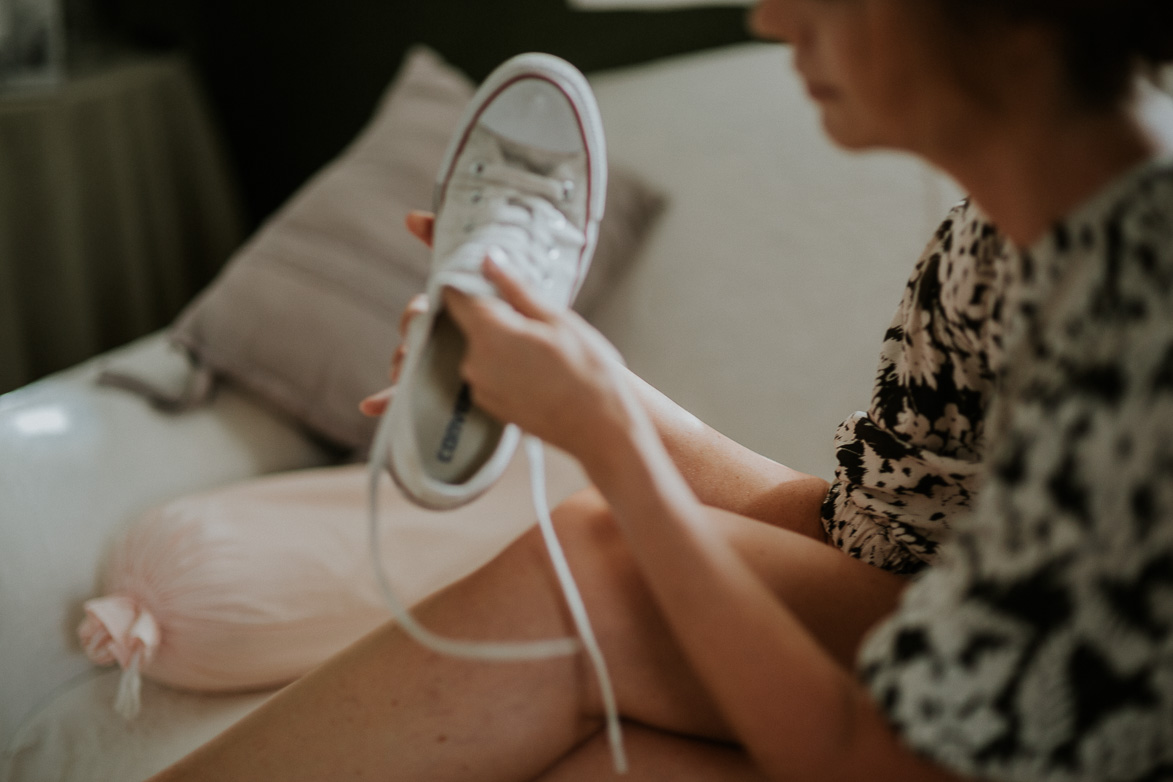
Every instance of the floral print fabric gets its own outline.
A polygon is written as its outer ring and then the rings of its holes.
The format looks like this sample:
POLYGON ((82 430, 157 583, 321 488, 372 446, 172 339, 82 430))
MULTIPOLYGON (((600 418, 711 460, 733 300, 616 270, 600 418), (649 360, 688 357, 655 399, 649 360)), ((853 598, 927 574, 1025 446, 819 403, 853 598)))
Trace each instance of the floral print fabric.
POLYGON ((969 508, 979 482, 985 438, 985 412, 994 389, 995 368, 1001 359, 1007 291, 1016 270, 1006 243, 978 209, 965 201, 952 210, 925 251, 907 285, 895 319, 885 335, 873 398, 867 413, 858 413, 840 426, 835 439, 839 468, 822 512, 829 539, 848 553, 873 565, 904 574, 914 573, 933 561, 953 519, 969 508))
POLYGON ((862 454, 861 467, 844 467, 829 507, 829 528, 879 564, 933 563, 910 584, 900 607, 869 636, 860 654, 860 672, 879 704, 910 746, 969 776, 1027 782, 1152 782, 1173 779, 1173 163, 1157 161, 1131 174, 1077 211, 1028 252, 1003 255, 1007 273, 988 270, 990 291, 972 298, 975 307, 990 305, 988 323, 949 332, 961 302, 948 303, 947 285, 964 286, 938 266, 942 303, 926 320, 908 310, 902 323, 922 323, 933 333, 886 346, 880 377, 908 377, 905 390, 876 390, 898 400, 894 409, 880 402, 841 433, 841 446, 862 454), (917 387, 931 383, 921 362, 925 353, 938 375, 936 382, 963 421, 953 422, 949 408, 920 406, 917 387), (874 491, 882 476, 904 474, 898 452, 873 448, 879 430, 913 456, 910 480, 874 491), (917 474, 928 476, 925 491, 902 492, 917 474), (861 518, 874 535, 857 532, 851 520, 861 518), (916 409, 924 421, 891 414, 916 409), (934 500, 945 517, 925 515, 934 500))

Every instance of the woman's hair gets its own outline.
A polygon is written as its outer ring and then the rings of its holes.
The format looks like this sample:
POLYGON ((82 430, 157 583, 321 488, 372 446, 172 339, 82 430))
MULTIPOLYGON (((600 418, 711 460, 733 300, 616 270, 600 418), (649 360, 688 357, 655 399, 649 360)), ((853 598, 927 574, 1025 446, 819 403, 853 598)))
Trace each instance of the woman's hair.
POLYGON ((1155 68, 1173 61, 1173 0, 934 0, 942 5, 950 18, 967 28, 993 22, 1040 23, 1056 31, 1060 37, 1071 82, 1079 97, 1090 106, 1101 107, 1115 103, 1127 94, 1138 68, 1155 68))

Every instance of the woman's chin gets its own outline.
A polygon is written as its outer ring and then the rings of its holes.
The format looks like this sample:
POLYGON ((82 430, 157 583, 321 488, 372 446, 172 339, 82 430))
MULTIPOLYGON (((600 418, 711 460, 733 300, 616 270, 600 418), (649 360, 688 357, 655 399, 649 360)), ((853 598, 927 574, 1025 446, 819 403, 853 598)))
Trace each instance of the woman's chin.
POLYGON ((863 124, 837 115, 824 109, 822 113, 822 125, 825 133, 835 145, 845 150, 858 151, 877 148, 882 145, 867 129, 863 124))
POLYGON ((869 115, 862 115, 858 112, 849 112, 843 104, 832 101, 819 101, 821 122, 824 132, 836 146, 849 151, 882 150, 894 150, 913 151, 899 128, 894 128, 887 124, 882 125, 869 115))

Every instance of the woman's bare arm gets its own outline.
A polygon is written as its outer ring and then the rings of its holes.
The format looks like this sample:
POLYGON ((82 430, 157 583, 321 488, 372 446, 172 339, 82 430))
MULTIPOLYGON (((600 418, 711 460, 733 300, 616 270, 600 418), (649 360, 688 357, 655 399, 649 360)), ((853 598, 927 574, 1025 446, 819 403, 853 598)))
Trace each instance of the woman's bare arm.
POLYGON ((511 421, 576 456, 607 501, 655 599, 686 656, 739 739, 767 773, 777 779, 857 780, 861 778, 922 781, 954 779, 904 748, 872 703, 866 691, 807 631, 788 608, 782 605, 710 524, 701 499, 669 450, 675 436, 665 436, 639 385, 631 382, 612 346, 574 314, 546 308, 505 272, 487 263, 485 271, 506 299, 478 299, 450 290, 445 304, 468 338, 468 352, 462 369, 478 403, 494 416, 511 421))
POLYGON ((860 779, 915 782, 958 779, 910 752, 890 728, 858 680, 839 665, 705 521, 705 514, 647 424, 635 413, 606 436, 584 462, 590 476, 608 500, 660 608, 684 652, 743 745, 771 779, 855 782, 860 779))
POLYGON ((790 468, 759 454, 716 431, 630 371, 626 371, 628 381, 653 424, 667 453, 700 502, 748 517, 787 528, 820 540, 824 537, 819 511, 828 488, 824 480, 790 468))
MULTIPOLYGON (((826 481, 782 465, 743 446, 713 429, 627 369, 626 378, 653 422, 667 452, 702 503, 793 530, 821 540, 824 536, 819 514, 827 489, 826 481)), ((405 219, 408 230, 425 244, 431 245, 435 216, 425 212, 410 212, 405 219)), ((393 393, 388 389, 364 400, 360 407, 368 415, 381 415, 393 393)), ((427 300, 421 295, 411 301, 400 320, 400 333, 404 336, 411 319, 426 310, 427 300)), ((391 371, 392 384, 396 381, 403 356, 401 347, 393 357, 391 371)))

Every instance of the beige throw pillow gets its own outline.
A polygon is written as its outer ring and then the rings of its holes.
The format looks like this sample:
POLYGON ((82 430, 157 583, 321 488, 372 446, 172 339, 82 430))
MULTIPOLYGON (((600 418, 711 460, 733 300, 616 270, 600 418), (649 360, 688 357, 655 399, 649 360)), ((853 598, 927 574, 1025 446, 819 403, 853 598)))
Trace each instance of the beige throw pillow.
MULTIPOLYGON (((170 335, 204 369, 247 388, 329 440, 348 448, 365 449, 372 435, 374 423, 357 412, 358 400, 385 385, 389 360, 398 341, 397 321, 409 298, 424 288, 430 253, 404 229, 403 220, 407 210, 430 207, 434 175, 474 85, 428 49, 415 48, 379 104, 372 121, 339 157, 313 178, 238 251, 221 274, 179 317, 170 335)), ((662 197, 627 173, 611 170, 606 211, 592 270, 577 305, 584 313, 630 259, 661 206, 662 197)))

